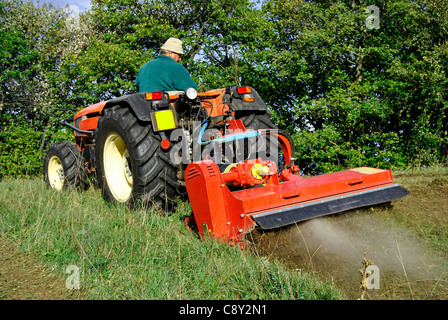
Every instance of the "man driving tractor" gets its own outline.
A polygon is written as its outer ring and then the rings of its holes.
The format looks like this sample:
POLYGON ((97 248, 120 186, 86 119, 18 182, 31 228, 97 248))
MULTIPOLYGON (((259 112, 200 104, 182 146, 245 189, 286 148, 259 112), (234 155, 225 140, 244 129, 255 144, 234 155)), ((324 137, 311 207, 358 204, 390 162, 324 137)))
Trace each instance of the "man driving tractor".
POLYGON ((158 56, 154 59, 145 63, 138 73, 136 80, 137 88, 139 92, 151 92, 163 90, 166 91, 184 91, 191 86, 197 90, 197 85, 192 79, 185 67, 180 64, 181 56, 184 53, 182 47, 182 41, 176 38, 170 37, 161 48, 158 56))

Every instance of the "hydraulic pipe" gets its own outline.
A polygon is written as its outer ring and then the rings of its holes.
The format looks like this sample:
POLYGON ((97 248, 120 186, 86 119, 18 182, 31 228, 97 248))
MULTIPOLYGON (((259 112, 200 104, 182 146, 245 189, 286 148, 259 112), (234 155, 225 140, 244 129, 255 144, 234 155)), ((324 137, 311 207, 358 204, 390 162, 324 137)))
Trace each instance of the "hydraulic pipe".
POLYGON ((210 143, 225 143, 231 141, 248 138, 255 137, 259 135, 259 131, 248 131, 241 133, 229 135, 216 139, 213 140, 203 141, 202 140, 203 135, 207 127, 208 123, 208 121, 206 121, 206 122, 201 129, 198 139, 198 143, 202 146, 208 145, 210 143))

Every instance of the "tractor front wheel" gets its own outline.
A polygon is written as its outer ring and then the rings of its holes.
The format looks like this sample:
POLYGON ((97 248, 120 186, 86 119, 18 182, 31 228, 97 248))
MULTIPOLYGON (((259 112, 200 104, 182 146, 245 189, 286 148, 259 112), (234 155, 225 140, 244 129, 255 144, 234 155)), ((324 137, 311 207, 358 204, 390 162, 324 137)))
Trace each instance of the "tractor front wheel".
POLYGON ((59 191, 65 188, 73 190, 82 190, 86 189, 88 185, 87 180, 87 176, 83 158, 80 149, 73 142, 63 141, 51 145, 47 151, 44 161, 44 179, 48 187, 59 191))

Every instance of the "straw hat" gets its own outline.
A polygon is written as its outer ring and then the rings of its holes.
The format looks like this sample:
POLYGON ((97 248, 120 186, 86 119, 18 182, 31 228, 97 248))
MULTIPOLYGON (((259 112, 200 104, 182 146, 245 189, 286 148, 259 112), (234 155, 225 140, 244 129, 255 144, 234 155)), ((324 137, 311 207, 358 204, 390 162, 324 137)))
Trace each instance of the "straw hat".
POLYGON ((176 38, 170 37, 172 38, 169 38, 161 48, 161 49, 171 51, 178 54, 183 54, 182 43, 182 41, 176 38))

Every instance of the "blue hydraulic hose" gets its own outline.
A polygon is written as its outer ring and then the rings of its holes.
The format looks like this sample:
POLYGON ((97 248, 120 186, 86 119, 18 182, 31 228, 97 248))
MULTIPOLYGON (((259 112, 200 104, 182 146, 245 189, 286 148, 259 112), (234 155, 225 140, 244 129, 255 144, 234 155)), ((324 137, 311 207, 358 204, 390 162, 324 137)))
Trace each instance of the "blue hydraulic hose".
POLYGON ((208 125, 208 119, 204 124, 202 128, 201 129, 198 139, 198 144, 203 145, 208 144, 203 142, 202 141, 202 137, 208 125))
POLYGON ((208 121, 207 120, 201 129, 198 139, 198 143, 202 146, 206 145, 212 142, 217 143, 224 143, 229 141, 233 141, 258 136, 259 132, 257 131, 248 131, 237 134, 228 135, 221 138, 216 139, 207 141, 202 141, 202 137, 207 127, 208 123, 208 121))

